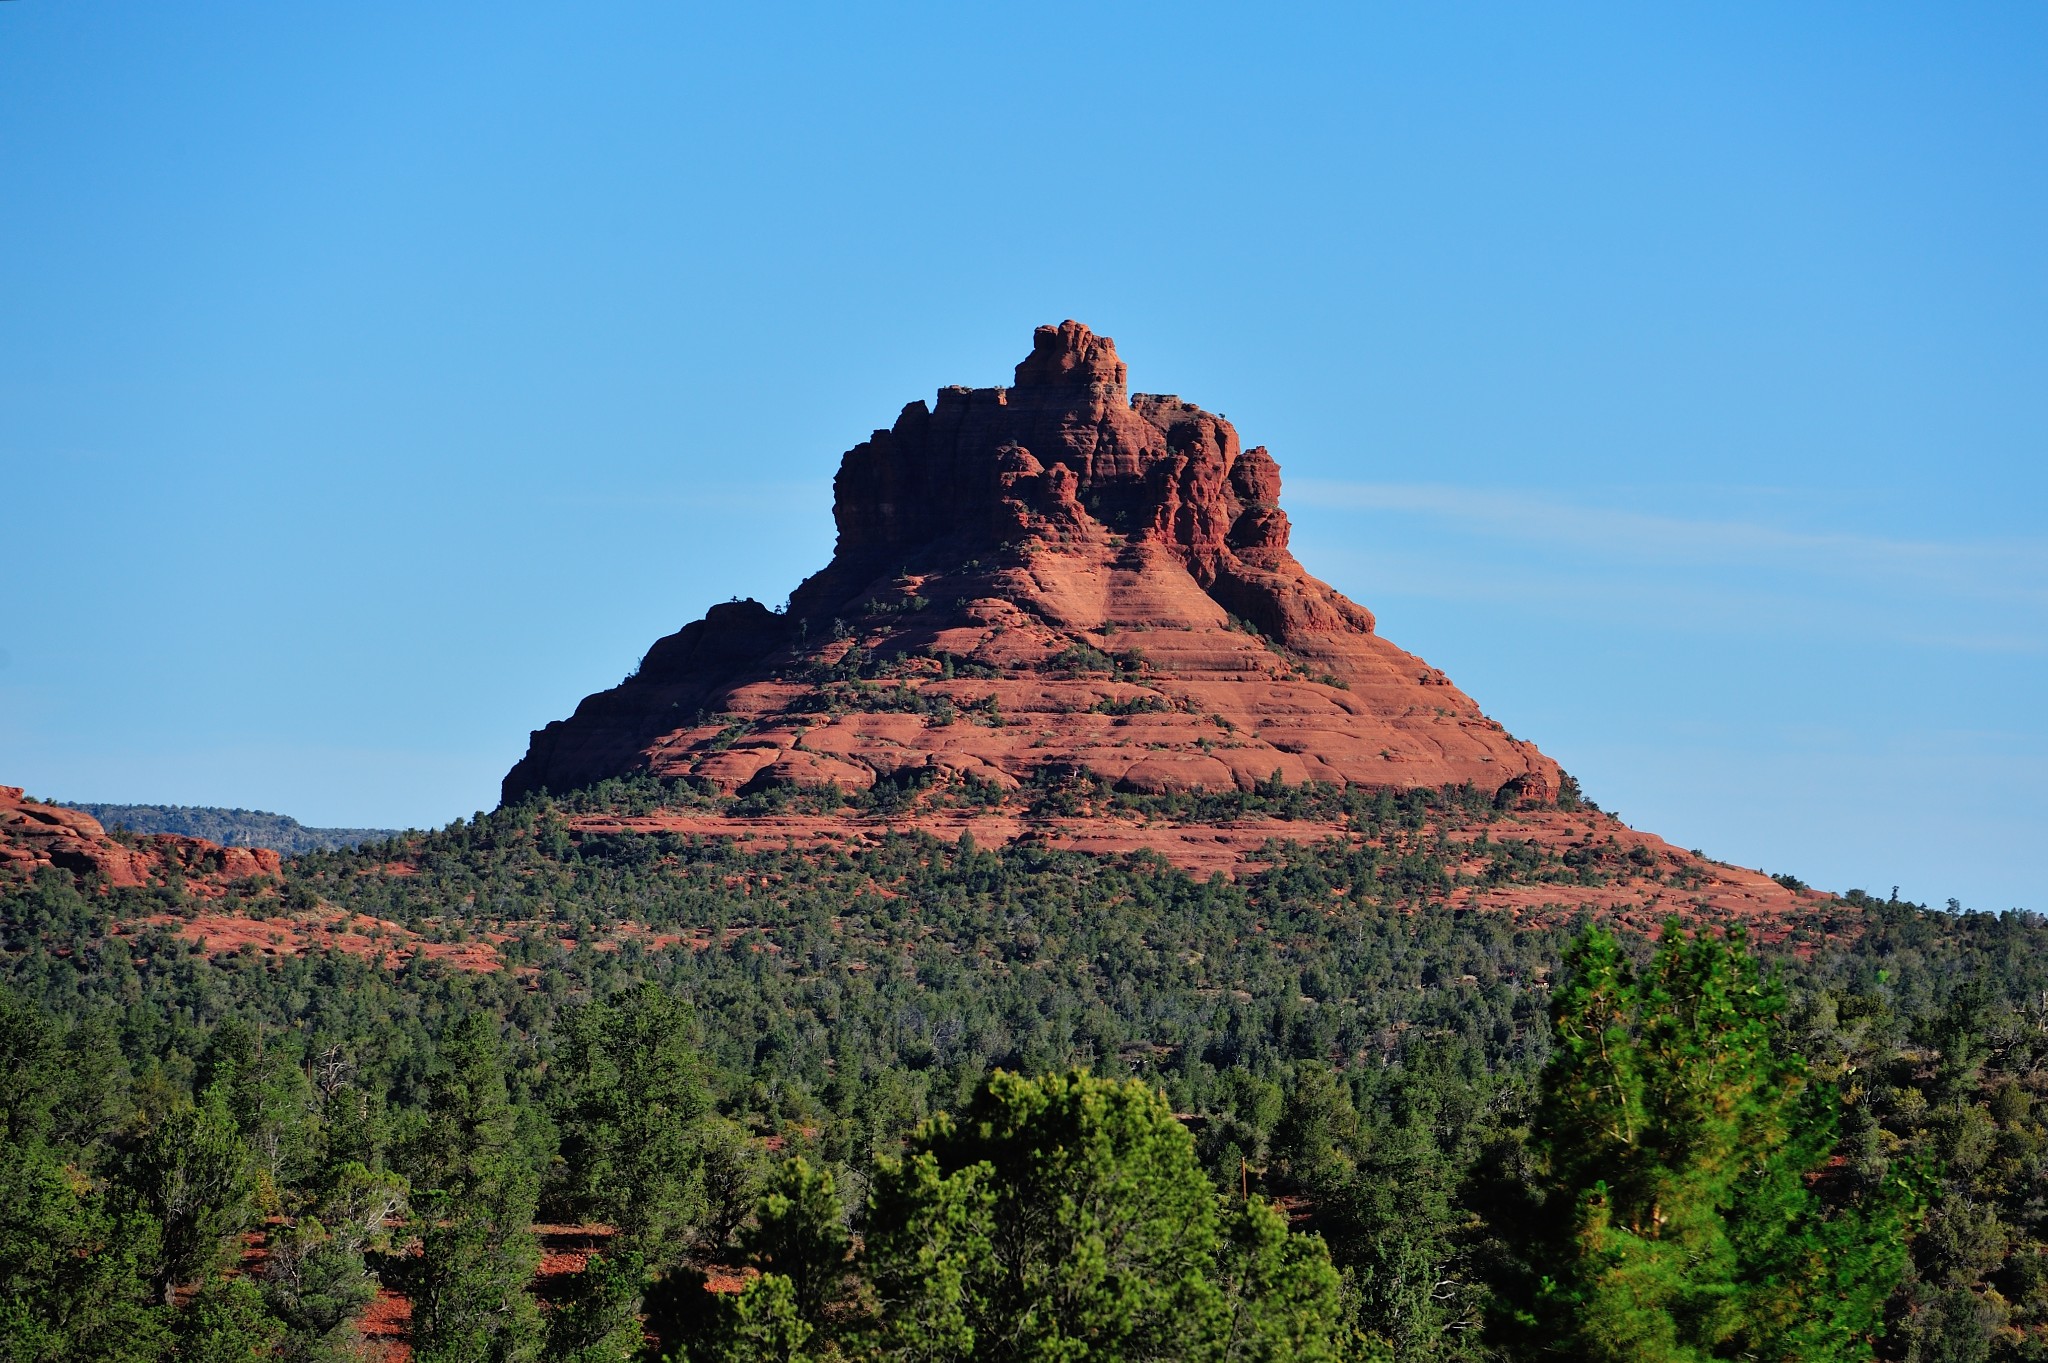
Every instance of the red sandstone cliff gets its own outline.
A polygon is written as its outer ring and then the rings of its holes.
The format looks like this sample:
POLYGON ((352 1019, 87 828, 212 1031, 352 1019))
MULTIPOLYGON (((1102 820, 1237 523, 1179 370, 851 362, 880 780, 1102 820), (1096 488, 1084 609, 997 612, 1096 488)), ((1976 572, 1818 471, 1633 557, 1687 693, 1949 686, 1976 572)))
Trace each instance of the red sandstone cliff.
POLYGON ((635 676, 534 734, 527 754, 504 779, 505 798, 636 772, 698 776, 729 792, 776 784, 865 788, 882 779, 977 780, 1010 789, 1043 768, 1084 769, 1136 791, 1245 788, 1273 776, 1379 787, 1473 785, 1510 801, 1544 801, 1558 791, 1559 768, 1531 745, 1510 737, 1439 671, 1379 637, 1371 614, 1308 574, 1290 553, 1278 466, 1262 447, 1243 449, 1230 422, 1171 396, 1131 395, 1112 341, 1073 321, 1040 328, 1011 388, 945 388, 845 454, 835 482, 836 554, 777 614, 751 600, 723 605, 651 647, 635 676))
POLYGON ((192 879, 222 881, 280 873, 280 859, 275 850, 219 846, 206 840, 167 834, 148 835, 127 844, 110 836, 98 821, 81 811, 27 800, 21 788, 0 785, 0 876, 29 876, 48 866, 82 877, 96 876, 115 887, 147 885, 173 872, 192 879))

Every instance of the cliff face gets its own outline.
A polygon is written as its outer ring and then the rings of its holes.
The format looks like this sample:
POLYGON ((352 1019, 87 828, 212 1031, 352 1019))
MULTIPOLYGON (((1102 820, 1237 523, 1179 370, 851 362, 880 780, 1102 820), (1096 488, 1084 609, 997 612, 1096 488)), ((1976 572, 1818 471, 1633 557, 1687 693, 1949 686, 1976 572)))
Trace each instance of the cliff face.
POLYGON ((1229 421, 1171 396, 1131 395, 1112 341, 1072 321, 1039 329, 1011 388, 945 388, 846 453, 835 481, 836 555, 797 589, 785 614, 748 600, 720 606, 651 647, 635 676, 539 731, 503 784, 507 800, 635 772, 696 776, 732 793, 778 784, 864 789, 879 780, 982 783, 1007 790, 1043 772, 1085 770, 1132 791, 1246 788, 1271 777, 1395 788, 1471 784, 1508 803, 1545 801, 1558 792, 1559 768, 1532 746, 1509 736, 1441 673, 1377 636, 1372 615, 1308 574, 1290 553, 1278 466, 1262 447, 1244 449, 1229 421))
POLYGON ((162 880, 172 873, 199 881, 222 882, 260 875, 279 875, 280 859, 276 851, 260 848, 223 847, 205 840, 170 834, 147 835, 127 844, 112 838, 95 818, 80 810, 26 800, 21 788, 0 785, 0 875, 31 877, 41 868, 54 868, 79 877, 96 877, 113 886, 139 886, 162 880))

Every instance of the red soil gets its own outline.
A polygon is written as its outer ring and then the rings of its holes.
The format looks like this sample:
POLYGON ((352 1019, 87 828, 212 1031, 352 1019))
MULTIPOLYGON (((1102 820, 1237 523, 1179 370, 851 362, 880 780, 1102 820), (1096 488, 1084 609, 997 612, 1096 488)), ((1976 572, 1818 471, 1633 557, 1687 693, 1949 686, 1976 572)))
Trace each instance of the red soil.
MULTIPOLYGON (((1102 816, 1032 819, 1013 809, 989 811, 946 809, 885 818, 839 815, 772 815, 747 817, 678 810, 640 817, 587 816, 571 821, 573 831, 595 834, 667 832, 736 841, 761 847, 833 848, 853 851, 890 833, 922 832, 952 842, 965 833, 984 849, 1023 844, 1104 855, 1149 851, 1197 877, 1218 873, 1234 879, 1267 863, 1270 843, 1339 841, 1361 846, 1366 840, 1341 824, 1258 818, 1215 824, 1184 824, 1102 816)), ((1454 906, 1505 911, 1519 917, 1570 917, 1580 910, 1650 928, 1670 914, 1721 921, 1797 918, 1829 896, 1791 891, 1761 873, 1710 861, 1596 811, 1510 810, 1494 821, 1454 824, 1444 830, 1449 843, 1473 845, 1482 834, 1495 844, 1524 841, 1562 852, 1574 848, 1602 851, 1611 862, 1641 847, 1651 859, 1647 867, 1608 867, 1614 879, 1607 885, 1546 884, 1459 888, 1449 898, 1454 906)), ((1482 871, 1486 860, 1475 854, 1464 865, 1482 871)))
POLYGON ((412 1310, 410 1300, 389 1288, 380 1286, 377 1295, 358 1322, 358 1330, 364 1338, 366 1356, 377 1363, 404 1363, 411 1358, 412 1350, 407 1338, 412 1310))
POLYGON ((591 1256, 602 1252, 616 1233, 613 1227, 600 1224, 574 1225, 540 1224, 533 1227, 541 1241, 542 1257, 536 1273, 536 1286, 544 1298, 562 1285, 561 1280, 580 1273, 591 1256))
MULTIPOLYGON (((381 961, 386 967, 396 969, 418 955, 456 969, 487 971, 499 969, 502 961, 490 939, 448 944, 428 941, 418 934, 394 922, 328 910, 288 914, 272 910, 265 917, 226 909, 190 915, 156 914, 140 921, 145 926, 167 928, 199 944, 210 958, 243 952, 272 957, 334 951, 381 961)), ((116 934, 133 934, 134 926, 116 925, 116 934)))

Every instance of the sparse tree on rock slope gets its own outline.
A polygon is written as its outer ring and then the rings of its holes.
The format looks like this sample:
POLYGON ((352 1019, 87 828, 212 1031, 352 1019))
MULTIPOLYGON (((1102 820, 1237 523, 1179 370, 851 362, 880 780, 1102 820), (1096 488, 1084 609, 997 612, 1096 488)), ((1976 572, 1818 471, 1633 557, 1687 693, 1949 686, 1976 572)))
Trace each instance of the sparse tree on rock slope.
POLYGON ((1777 1023, 1783 997, 1747 951, 1741 934, 1687 936, 1672 923, 1647 970, 1635 972, 1614 935, 1595 929, 1576 943, 1553 1008, 1556 1047, 1531 1143, 1541 1172, 1519 1279, 1508 1284, 1495 1329, 1522 1356, 1657 1363, 1726 1358, 1808 1362, 1869 1358, 1885 1300, 1904 1268, 1903 1234, 1913 1197, 1897 1178, 1860 1200, 1832 1196, 1825 1177, 1836 1144, 1838 1097, 1782 1044, 1777 1023))

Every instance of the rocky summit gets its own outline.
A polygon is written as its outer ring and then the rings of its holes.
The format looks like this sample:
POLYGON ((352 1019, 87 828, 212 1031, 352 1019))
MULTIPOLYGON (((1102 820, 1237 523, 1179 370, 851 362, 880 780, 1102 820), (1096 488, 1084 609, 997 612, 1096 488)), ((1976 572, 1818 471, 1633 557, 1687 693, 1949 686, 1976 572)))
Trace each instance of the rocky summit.
POLYGON ((1547 804, 1561 788, 1558 765, 1491 719, 1440 671, 1378 635, 1373 615, 1309 574, 1291 553, 1278 465, 1264 447, 1245 448, 1228 420, 1171 395, 1131 394, 1113 340, 1071 321, 1038 328, 1010 387, 944 387, 844 454, 834 485, 837 549, 830 564, 798 587, 781 613, 749 599, 722 605, 651 647, 634 675, 541 730, 503 783, 506 800, 635 773, 688 778, 728 796, 789 787, 863 791, 881 782, 1003 791, 1058 775, 1084 774, 1131 793, 1245 790, 1273 781, 1400 789, 1469 786, 1504 804, 1547 804))

